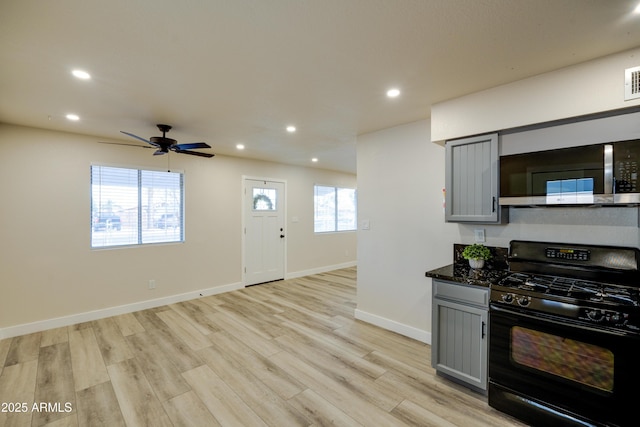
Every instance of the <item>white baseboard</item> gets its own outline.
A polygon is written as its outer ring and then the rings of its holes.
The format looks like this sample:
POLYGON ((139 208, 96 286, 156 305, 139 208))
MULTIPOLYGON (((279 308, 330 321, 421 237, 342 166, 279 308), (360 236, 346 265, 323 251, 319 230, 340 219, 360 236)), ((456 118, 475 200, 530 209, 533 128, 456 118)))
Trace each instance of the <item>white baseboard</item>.
POLYGON ((340 269, 345 268, 353 267, 357 265, 357 261, 354 260, 349 262, 333 265, 327 266, 306 270, 295 272, 290 272, 285 275, 285 279, 292 279, 311 275, 318 274, 340 269))
POLYGON ((149 300, 82 313, 13 326, 4 328, 0 328, 0 339, 9 338, 22 335, 75 324, 133 312, 189 300, 204 296, 208 296, 245 288, 242 283, 235 283, 226 285, 195 291, 149 300))
POLYGON ((383 317, 356 309, 355 312, 355 318, 374 325, 425 343, 431 345, 431 333, 420 329, 397 322, 383 317))
MULTIPOLYGON (((189 300, 204 296, 214 295, 244 288, 243 283, 235 283, 226 285, 149 300, 92 311, 86 312, 18 325, 0 328, 0 340, 22 335, 75 324, 133 312, 170 304, 189 300)), ((308 270, 290 273, 286 274, 285 279, 289 279, 327 272, 338 269, 352 267, 357 265, 357 261, 351 261, 346 263, 316 268, 308 270)))

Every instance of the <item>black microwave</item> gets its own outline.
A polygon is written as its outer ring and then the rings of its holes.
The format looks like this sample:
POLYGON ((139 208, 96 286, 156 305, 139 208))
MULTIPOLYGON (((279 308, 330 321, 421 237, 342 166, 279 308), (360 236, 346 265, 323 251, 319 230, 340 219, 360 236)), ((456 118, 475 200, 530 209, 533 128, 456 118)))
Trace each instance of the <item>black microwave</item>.
POLYGON ((640 204, 640 183, 638 177, 638 161, 640 157, 640 140, 631 140, 511 155, 500 157, 500 205, 556 205, 597 204, 640 204))

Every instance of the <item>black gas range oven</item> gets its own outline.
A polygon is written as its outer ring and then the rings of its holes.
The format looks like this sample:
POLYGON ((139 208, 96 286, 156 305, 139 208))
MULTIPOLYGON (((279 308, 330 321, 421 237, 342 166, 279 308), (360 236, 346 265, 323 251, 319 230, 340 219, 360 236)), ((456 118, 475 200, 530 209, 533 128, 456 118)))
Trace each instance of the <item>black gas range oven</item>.
POLYGON ((491 287, 490 302, 489 379, 488 393, 489 405, 534 426, 640 426, 639 404, 640 370, 640 301, 639 250, 635 248, 521 241, 512 241, 509 250, 509 275, 491 287))

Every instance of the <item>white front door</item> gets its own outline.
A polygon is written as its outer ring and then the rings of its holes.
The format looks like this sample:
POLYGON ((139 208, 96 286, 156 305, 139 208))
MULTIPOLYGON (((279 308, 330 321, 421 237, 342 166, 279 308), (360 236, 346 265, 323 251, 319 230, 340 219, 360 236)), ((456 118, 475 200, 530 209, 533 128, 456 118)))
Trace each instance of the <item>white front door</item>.
POLYGON ((244 186, 245 219, 244 230, 245 266, 245 286, 284 279, 285 241, 285 198, 284 183, 264 180, 245 179, 244 186))

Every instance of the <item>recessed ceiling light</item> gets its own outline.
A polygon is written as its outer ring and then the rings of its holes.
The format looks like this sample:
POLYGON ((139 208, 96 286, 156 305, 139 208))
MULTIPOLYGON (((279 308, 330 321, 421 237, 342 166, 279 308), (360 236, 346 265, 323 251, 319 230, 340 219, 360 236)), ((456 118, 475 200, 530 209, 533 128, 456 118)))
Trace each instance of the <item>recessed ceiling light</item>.
POLYGON ((245 146, 242 144, 237 144, 236 147, 236 149, 240 150, 244 150, 245 146))
POLYGON ((400 94, 400 90, 395 88, 391 89, 390 88, 387 92, 387 96, 391 98, 394 98, 399 96, 400 94))
POLYGON ((87 80, 91 78, 90 74, 83 70, 76 69, 72 71, 72 73, 75 77, 80 79, 87 80))
POLYGON ((69 120, 73 121, 77 121, 81 118, 78 115, 74 114, 67 114, 66 117, 69 120))
POLYGON ((635 15, 636 14, 640 14, 640 4, 638 4, 634 10, 635 15))
POLYGON ((311 161, 315 163, 316 162, 318 162, 318 158, 312 158, 311 161))
POLYGON ((296 127, 291 125, 290 125, 286 127, 286 130, 290 133, 292 133, 296 131, 296 127))

